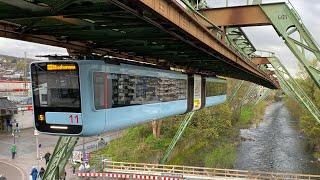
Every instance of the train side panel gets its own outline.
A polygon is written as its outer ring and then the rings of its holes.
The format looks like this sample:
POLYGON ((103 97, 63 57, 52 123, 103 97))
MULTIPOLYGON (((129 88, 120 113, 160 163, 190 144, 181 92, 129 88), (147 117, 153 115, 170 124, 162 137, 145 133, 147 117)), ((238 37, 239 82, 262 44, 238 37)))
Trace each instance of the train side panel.
POLYGON ((108 125, 105 131, 115 130, 119 129, 123 129, 127 127, 135 125, 140 124, 154 120, 158 120, 166 117, 179 114, 183 114, 186 110, 187 104, 186 100, 182 100, 180 101, 170 102, 140 105, 124 107, 117 108, 107 109, 107 117, 108 125))
MULTIPOLYGON (((150 103, 138 105, 131 105, 122 107, 118 107, 107 109, 107 123, 108 125, 105 130, 106 131, 121 129, 131 126, 144 123, 149 121, 156 120, 166 117, 179 114, 185 113, 187 109, 187 99, 185 98, 184 100, 180 100, 164 102, 160 102, 150 103)), ((121 74, 125 74, 137 76, 145 76, 150 77, 163 78, 167 80, 165 81, 170 81, 170 79, 181 79, 187 81, 187 75, 180 73, 162 70, 155 70, 151 68, 140 67, 128 65, 117 66, 111 65, 107 65, 107 73, 113 74, 114 73, 121 74)))

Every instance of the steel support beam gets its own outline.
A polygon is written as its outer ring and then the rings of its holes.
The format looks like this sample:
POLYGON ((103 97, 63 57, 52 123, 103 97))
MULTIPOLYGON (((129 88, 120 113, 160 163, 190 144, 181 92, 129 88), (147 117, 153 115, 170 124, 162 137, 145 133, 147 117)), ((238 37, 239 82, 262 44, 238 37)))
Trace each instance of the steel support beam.
POLYGON ((256 64, 257 66, 261 65, 270 64, 269 60, 265 57, 254 57, 253 59, 252 57, 252 62, 256 64))
POLYGON ((264 100, 268 97, 270 93, 270 89, 264 89, 262 94, 259 95, 261 96, 257 98, 256 101, 254 101, 253 105, 255 106, 256 105, 260 102, 264 100))
POLYGON ((254 93, 256 89, 257 85, 253 84, 251 84, 246 91, 246 93, 243 97, 240 103, 240 106, 244 105, 249 98, 251 97, 252 93, 254 93))
POLYGON ((16 7, 23 10, 27 10, 34 13, 35 12, 44 12, 48 11, 49 7, 39 6, 27 1, 15 0, 0 0, 1 3, 5 3, 14 7, 16 7))
POLYGON ((184 132, 187 126, 192 119, 192 118, 195 113, 195 111, 191 112, 189 112, 185 117, 185 118, 180 125, 179 129, 178 130, 175 135, 170 144, 165 152, 164 156, 163 157, 160 161, 161 165, 162 164, 166 163, 174 148, 176 144, 179 140, 184 132))
POLYGON ((317 43, 303 23, 301 19, 291 4, 281 3, 276 4, 269 4, 261 5, 262 10, 263 10, 272 23, 278 34, 284 39, 286 44, 290 49, 314 81, 320 89, 320 49, 317 43), (311 54, 312 56, 308 55, 311 54))
POLYGON ((231 7, 221 8, 205 9, 201 9, 199 12, 201 13, 211 21, 217 25, 219 26, 230 27, 241 27, 254 26, 269 25, 273 24, 271 22, 260 7, 259 5, 253 5, 251 6, 243 6, 231 7))
POLYGON ((232 102, 237 95, 239 91, 244 83, 244 81, 242 80, 240 81, 238 81, 236 85, 234 87, 232 91, 232 94, 228 100, 229 103, 233 103, 232 102))
POLYGON ((60 179, 59 177, 64 173, 64 169, 68 161, 72 154, 72 152, 79 138, 80 137, 63 137, 61 136, 58 140, 50 160, 47 166, 43 179, 48 179, 53 180, 60 179))
POLYGON ((242 29, 238 27, 239 28, 233 27, 234 28, 228 27, 226 30, 227 37, 230 43, 240 52, 245 56, 249 58, 250 58, 250 55, 256 51, 255 47, 253 45, 246 35, 242 30, 242 29))

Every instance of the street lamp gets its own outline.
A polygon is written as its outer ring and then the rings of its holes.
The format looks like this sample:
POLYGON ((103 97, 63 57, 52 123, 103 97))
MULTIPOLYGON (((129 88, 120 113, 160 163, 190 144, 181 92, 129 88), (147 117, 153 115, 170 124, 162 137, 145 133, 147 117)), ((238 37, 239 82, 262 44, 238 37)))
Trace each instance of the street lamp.
POLYGON ((37 158, 38 168, 39 170, 39 158, 40 160, 39 155, 39 144, 38 137, 39 133, 35 128, 34 130, 34 135, 36 138, 36 144, 37 156, 36 154, 37 158))

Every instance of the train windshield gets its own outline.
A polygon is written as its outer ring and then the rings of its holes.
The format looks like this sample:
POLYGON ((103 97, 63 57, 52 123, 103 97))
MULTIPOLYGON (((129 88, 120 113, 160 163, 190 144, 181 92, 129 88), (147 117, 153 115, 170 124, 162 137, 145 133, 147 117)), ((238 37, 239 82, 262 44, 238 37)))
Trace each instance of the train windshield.
POLYGON ((74 64, 56 64, 40 63, 38 64, 33 64, 31 68, 32 68, 33 90, 34 98, 34 102, 36 107, 52 107, 57 108, 61 107, 68 108, 80 108, 80 97, 78 67, 74 64))

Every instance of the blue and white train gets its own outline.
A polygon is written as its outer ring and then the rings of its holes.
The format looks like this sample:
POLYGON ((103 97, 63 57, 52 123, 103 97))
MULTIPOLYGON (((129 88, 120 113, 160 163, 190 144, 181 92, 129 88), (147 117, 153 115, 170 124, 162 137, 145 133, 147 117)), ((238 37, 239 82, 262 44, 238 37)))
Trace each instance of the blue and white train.
POLYGON ((90 136, 114 130, 123 129, 127 127, 170 116, 180 114, 223 103, 226 99, 226 82, 224 79, 205 77, 198 75, 192 75, 179 72, 126 64, 112 64, 97 60, 81 60, 77 61, 59 61, 37 62, 31 64, 31 72, 34 112, 35 126, 38 131, 45 133, 59 135, 90 136))

